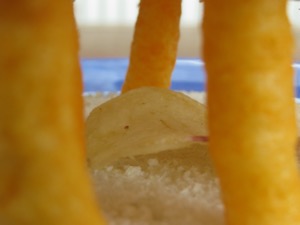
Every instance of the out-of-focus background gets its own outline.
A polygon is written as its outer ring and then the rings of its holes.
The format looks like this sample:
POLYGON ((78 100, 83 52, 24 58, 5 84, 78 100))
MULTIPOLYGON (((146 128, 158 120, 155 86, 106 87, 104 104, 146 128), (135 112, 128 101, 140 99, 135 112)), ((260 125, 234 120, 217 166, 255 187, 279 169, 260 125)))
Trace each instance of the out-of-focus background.
MULTIPOLYGON (((135 22, 138 12, 138 6, 139 0, 75 0, 75 13, 80 33, 81 51, 80 53, 82 58, 104 58, 129 57, 130 48, 135 22)), ((200 26, 202 17, 203 3, 199 3, 199 0, 182 0, 182 6, 181 29, 181 35, 178 53, 178 57, 188 57, 190 58, 199 57, 201 39, 200 26)), ((287 12, 294 30, 296 42, 295 58, 300 61, 300 1, 290 0, 288 3, 287 12)))

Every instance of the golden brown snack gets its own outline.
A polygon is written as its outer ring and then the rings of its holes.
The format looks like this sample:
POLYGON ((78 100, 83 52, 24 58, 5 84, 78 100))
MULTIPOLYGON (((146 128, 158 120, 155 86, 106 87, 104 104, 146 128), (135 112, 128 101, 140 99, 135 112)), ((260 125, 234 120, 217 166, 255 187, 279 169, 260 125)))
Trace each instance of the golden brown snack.
POLYGON ((219 0, 210 0, 205 2, 204 25, 204 54, 208 76, 208 110, 210 141, 210 149, 220 181, 225 208, 225 215, 228 225, 273 225, 277 224, 286 225, 300 225, 300 184, 295 155, 296 137, 296 128, 293 83, 293 73, 291 68, 293 44, 290 27, 286 14, 286 0, 259 0, 247 1, 231 0, 227 1, 219 0))
POLYGON ((82 87, 78 56, 77 33, 73 16, 73 6, 71 0, 62 1, 42 0, 20 0, 18 1, 0 1, 0 8, 0 133, 0 224, 11 225, 21 224, 26 225, 99 225, 104 223, 100 215, 86 167, 84 153, 84 145, 82 101, 82 87))
POLYGON ((130 61, 125 81, 122 88, 122 93, 138 87, 147 86, 154 86, 158 87, 169 88, 171 81, 171 76, 175 63, 177 52, 177 48, 179 37, 179 26, 181 11, 181 0, 141 0, 140 5, 139 13, 135 27, 135 32, 131 48, 130 61))

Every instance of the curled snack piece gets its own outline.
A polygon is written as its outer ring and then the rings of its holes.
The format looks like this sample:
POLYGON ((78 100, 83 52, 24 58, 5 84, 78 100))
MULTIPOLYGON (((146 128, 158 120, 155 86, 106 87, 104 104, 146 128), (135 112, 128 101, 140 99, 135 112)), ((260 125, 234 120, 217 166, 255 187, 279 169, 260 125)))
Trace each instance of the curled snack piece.
POLYGON ((135 27, 135 31, 131 49, 130 62, 125 81, 121 92, 125 92, 132 89, 144 86, 151 86, 169 88, 171 81, 171 76, 175 63, 177 52, 177 48, 179 37, 179 26, 181 11, 181 0, 141 0, 140 5, 139 13, 135 27))
POLYGON ((300 183, 295 154, 296 138, 295 105, 294 101, 292 64, 292 37, 290 27, 286 13, 286 0, 263 0, 243 1, 231 0, 227 1, 217 0, 205 1, 204 22, 204 53, 206 69, 208 74, 208 111, 210 142, 209 146, 216 169, 220 179, 223 199, 225 206, 225 215, 228 225, 251 225, 255 224, 264 225, 284 224, 293 225, 300 225, 300 183))
POLYGON ((100 225, 105 223, 100 215, 96 201, 85 165, 82 105, 82 92, 80 71, 78 57, 77 33, 73 16, 73 6, 71 0, 58 1, 46 0, 33 1, 26 0, 22 1, 0 1, 0 8, 0 105, 0 225, 13 225, 17 224, 28 225, 100 225))
POLYGON ((87 120, 87 150, 88 158, 93 168, 99 168, 121 157, 155 153, 164 150, 177 149, 196 144, 205 144, 206 139, 201 140, 194 137, 207 135, 206 128, 206 111, 204 105, 197 102, 182 94, 167 89, 150 87, 145 87, 132 90, 109 101, 97 107, 92 111, 87 120))

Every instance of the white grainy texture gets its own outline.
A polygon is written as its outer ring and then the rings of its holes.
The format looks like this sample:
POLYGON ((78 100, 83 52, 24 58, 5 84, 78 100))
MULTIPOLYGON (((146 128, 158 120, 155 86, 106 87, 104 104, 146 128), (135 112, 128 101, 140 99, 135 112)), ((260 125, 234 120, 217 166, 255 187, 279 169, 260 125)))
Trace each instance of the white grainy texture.
MULTIPOLYGON (((202 149, 190 147, 192 148, 163 152, 149 155, 139 156, 132 158, 124 158, 101 170, 93 170, 91 167, 91 172, 102 209, 108 220, 110 225, 184 225, 219 225, 223 224, 223 208, 221 203, 218 183, 213 171, 206 147, 202 149)), ((116 94, 111 94, 105 95, 97 93, 92 95, 85 95, 85 110, 86 116, 96 106, 116 96, 116 94)), ((186 93, 185 93, 203 104, 205 101, 205 93, 186 93)))
POLYGON ((94 177, 97 187, 99 198, 105 213, 111 224, 170 224, 174 225, 189 224, 222 224, 222 207, 219 201, 219 191, 216 180, 211 178, 209 174, 201 173, 195 168, 186 168, 179 165, 177 161, 172 164, 159 164, 155 166, 149 166, 149 168, 142 170, 141 166, 133 166, 127 165, 120 169, 114 168, 94 172, 94 177))

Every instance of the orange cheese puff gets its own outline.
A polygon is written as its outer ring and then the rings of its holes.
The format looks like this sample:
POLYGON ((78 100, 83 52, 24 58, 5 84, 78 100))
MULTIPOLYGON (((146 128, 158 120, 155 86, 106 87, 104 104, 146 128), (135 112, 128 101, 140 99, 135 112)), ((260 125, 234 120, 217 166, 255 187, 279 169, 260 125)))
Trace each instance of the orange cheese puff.
POLYGON ((169 88, 171 81, 172 72, 175 64, 179 37, 179 27, 181 11, 181 0, 141 0, 140 4, 139 13, 135 27, 135 31, 132 45, 131 46, 130 62, 125 81, 121 92, 125 92, 132 89, 145 86, 151 86, 169 88))
POLYGON ((84 153, 83 117, 81 96, 82 88, 78 58, 78 52, 77 33, 74 22, 72 0, 57 1, 49 0, 19 0, 15 1, 0 1, 0 127, 0 225, 100 225, 105 224, 100 215, 86 167, 84 153))
POLYGON ((220 182, 225 209, 225 217, 228 225, 300 225, 300 183, 295 154, 296 140, 296 127, 293 84, 293 73, 291 68, 293 47, 291 30, 286 13, 286 0, 254 0, 250 1, 230 0, 210 0, 205 2, 205 7, 203 27, 204 35, 204 56, 208 78, 208 112, 210 139, 210 150, 220 182))

